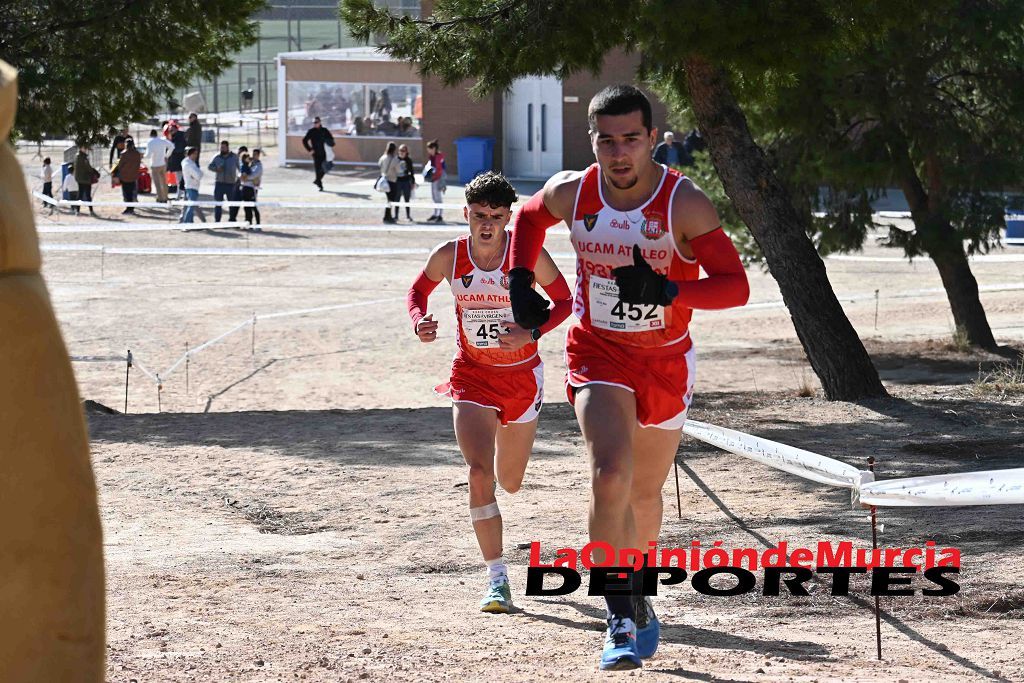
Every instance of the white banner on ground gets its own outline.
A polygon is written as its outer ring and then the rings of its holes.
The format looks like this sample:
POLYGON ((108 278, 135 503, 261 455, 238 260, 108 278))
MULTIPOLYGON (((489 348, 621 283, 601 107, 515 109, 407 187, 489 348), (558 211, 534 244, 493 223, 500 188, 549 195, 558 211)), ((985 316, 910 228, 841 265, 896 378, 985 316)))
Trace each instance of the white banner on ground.
POLYGON ((869 505, 900 506, 959 506, 1005 504, 1024 504, 1024 468, 923 476, 877 481, 863 485, 860 491, 860 502, 869 505))
MULTIPOLYGON (((100 233, 135 232, 181 232, 184 224, 175 223, 171 224, 163 223, 115 223, 111 224, 83 224, 79 225, 65 224, 37 225, 37 234, 77 234, 100 233)), ((248 223, 240 222, 215 222, 206 224, 208 229, 248 227, 248 223)), ((193 225, 205 225, 201 223, 193 225)))
POLYGON ((861 480, 860 469, 815 453, 729 429, 693 420, 687 420, 682 431, 692 437, 727 451, 762 463, 769 466, 821 483, 847 488, 854 488, 861 480))

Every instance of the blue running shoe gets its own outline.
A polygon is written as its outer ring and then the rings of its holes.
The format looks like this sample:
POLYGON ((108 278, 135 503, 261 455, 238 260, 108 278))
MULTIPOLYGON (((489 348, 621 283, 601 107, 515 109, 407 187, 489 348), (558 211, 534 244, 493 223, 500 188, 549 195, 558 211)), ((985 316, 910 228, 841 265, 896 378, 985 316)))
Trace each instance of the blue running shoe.
POLYGON ((641 661, 636 648, 636 626, 632 620, 626 617, 614 616, 608 620, 608 628, 601 658, 600 669, 605 670, 629 670, 641 667, 641 661))
POLYGON ((660 634, 660 625, 649 597, 645 596, 637 596, 634 600, 634 606, 636 618, 636 645, 639 656, 644 659, 652 657, 658 649, 660 634))

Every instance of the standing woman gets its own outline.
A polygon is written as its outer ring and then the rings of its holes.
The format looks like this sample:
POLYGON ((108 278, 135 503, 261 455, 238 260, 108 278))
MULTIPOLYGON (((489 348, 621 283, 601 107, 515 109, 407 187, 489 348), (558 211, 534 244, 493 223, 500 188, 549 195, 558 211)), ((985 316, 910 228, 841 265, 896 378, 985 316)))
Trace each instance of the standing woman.
POLYGON ((390 188, 386 195, 388 204, 386 208, 383 223, 396 223, 397 219, 398 211, 396 206, 394 217, 392 217, 392 203, 397 201, 398 193, 398 185, 397 181, 400 164, 396 155, 397 145, 393 142, 389 142, 384 153, 379 160, 380 175, 388 181, 390 188))
MULTIPOLYGON (((243 165, 240 187, 242 201, 256 203, 257 193, 262 179, 263 167, 261 160, 261 149, 253 149, 252 156, 246 155, 246 161, 243 165)), ((253 223, 253 216, 255 216, 255 225, 254 230, 260 230, 260 213, 256 206, 245 206, 244 211, 246 221, 251 227, 253 223)))
MULTIPOLYGON (((411 211, 408 205, 412 195, 412 190, 416 187, 413 163, 409 155, 409 150, 407 144, 403 144, 398 147, 398 153, 399 169, 397 178, 398 192, 398 197, 407 204, 405 208, 408 221, 412 221, 411 211)), ((400 212, 398 207, 395 207, 394 217, 396 221, 400 212)))
MULTIPOLYGON (((445 173, 446 167, 444 154, 440 151, 438 140, 434 139, 427 143, 428 161, 424 169, 424 180, 431 183, 431 194, 433 203, 439 206, 443 201, 443 195, 446 188, 445 173)), ((443 223, 442 211, 441 207, 435 207, 432 215, 427 222, 443 223)))

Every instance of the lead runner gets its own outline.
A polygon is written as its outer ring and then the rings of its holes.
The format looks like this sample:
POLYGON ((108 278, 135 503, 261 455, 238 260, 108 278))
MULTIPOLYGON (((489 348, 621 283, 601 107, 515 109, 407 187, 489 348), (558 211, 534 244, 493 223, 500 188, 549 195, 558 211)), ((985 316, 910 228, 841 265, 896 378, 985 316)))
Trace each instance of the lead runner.
MULTIPOLYGON (((681 173, 654 162, 650 156, 658 139, 648 98, 635 87, 617 84, 595 94, 588 107, 590 135, 596 162, 583 172, 565 171, 553 176, 515 217, 511 249, 510 296, 515 322, 527 329, 543 324, 549 314, 544 299, 531 288, 547 228, 565 220, 578 258, 574 311, 578 319, 569 329, 566 338, 567 392, 581 426, 591 466, 592 490, 589 514, 590 540, 607 542, 613 547, 646 550, 649 542, 657 542, 662 519, 662 489, 676 453, 694 387, 695 355, 688 327, 693 309, 722 309, 745 304, 750 293, 746 275, 734 245, 721 228, 716 211, 706 195, 681 173), (701 266, 708 277, 698 279, 701 266)), ((638 596, 606 596, 608 625, 600 663, 602 669, 634 669, 656 652, 661 628, 649 599, 638 596)))
MULTIPOLYGON (((495 495, 495 479, 507 493, 515 493, 521 484, 532 448, 543 398, 543 367, 536 343, 543 334, 558 326, 571 312, 571 292, 548 253, 540 251, 536 278, 555 303, 545 321, 526 331, 513 323, 508 292, 509 235, 506 228, 511 218, 511 207, 517 198, 514 188, 502 174, 488 172, 477 176, 466 186, 464 214, 469 224, 470 234, 442 244, 435 248, 408 295, 408 307, 416 335, 425 343, 436 341, 438 324, 427 311, 427 297, 442 280, 448 280, 456 302, 457 352, 449 381, 434 390, 452 398, 456 438, 468 466, 470 518, 488 571, 488 587, 479 607, 483 612, 508 612, 513 605, 502 546, 502 521, 495 495)), ((545 310, 549 302, 537 294, 545 310)))

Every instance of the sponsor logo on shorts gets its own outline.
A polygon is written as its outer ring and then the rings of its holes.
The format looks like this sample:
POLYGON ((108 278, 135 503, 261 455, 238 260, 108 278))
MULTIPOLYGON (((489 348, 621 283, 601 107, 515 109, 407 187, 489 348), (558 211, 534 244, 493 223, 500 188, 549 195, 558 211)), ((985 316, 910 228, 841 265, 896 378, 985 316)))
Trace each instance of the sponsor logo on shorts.
POLYGON ((534 406, 535 410, 538 411, 540 410, 542 405, 543 401, 542 399, 538 399, 534 406))
POLYGON ((470 274, 462 276, 461 279, 462 283, 465 288, 470 288, 474 276, 471 272, 470 274))
POLYGON ((585 229, 589 232, 593 230, 595 226, 598 215, 594 214, 585 214, 583 217, 583 221, 585 229))
POLYGON ((640 230, 644 237, 648 239, 657 239, 666 233, 666 224, 664 220, 661 216, 649 216, 642 222, 640 230))

